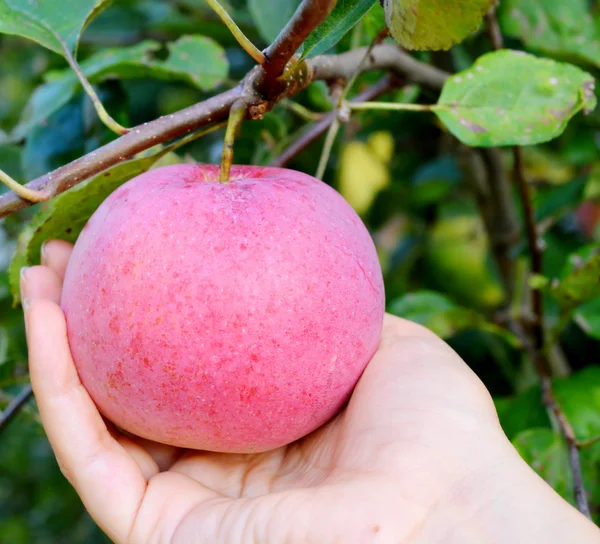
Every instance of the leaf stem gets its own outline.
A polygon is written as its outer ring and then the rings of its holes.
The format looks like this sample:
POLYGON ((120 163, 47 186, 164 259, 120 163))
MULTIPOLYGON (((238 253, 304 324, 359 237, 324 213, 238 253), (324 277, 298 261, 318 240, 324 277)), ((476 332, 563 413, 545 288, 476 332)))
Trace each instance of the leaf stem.
POLYGON ((323 118, 324 114, 320 113, 314 112, 310 110, 301 104, 290 99, 286 99, 282 101, 282 105, 288 109, 299 117, 303 120, 307 121, 312 122, 318 121, 323 118))
POLYGON ((382 102, 362 102, 360 103, 349 103, 349 107, 353 110, 391 110, 404 111, 427 112, 433 111, 435 109, 435 105, 409 104, 405 104, 382 102))
POLYGON ((49 199, 51 196, 44 191, 35 191, 23 186, 3 171, 0 169, 0 181, 21 198, 34 203, 41 202, 49 199))
POLYGON ((322 180, 325 172, 328 161, 332 151, 333 145, 341 124, 337 116, 333 120, 328 130, 315 176, 318 179, 322 180))
POLYGON ((233 152, 235 139, 247 114, 247 106, 245 100, 239 99, 234 102, 231 108, 228 119, 226 132, 224 140, 219 182, 228 182, 230 177, 230 173, 233 160, 233 152))
POLYGON ((91 100, 94 107, 101 121, 112 131, 119 135, 124 135, 128 133, 129 129, 121 125, 111 117, 104 107, 100 99, 66 44, 55 32, 56 39, 59 40, 63 48, 64 55, 68 63, 76 75, 85 92, 91 100))
POLYGON ((250 41, 219 2, 218 0, 206 0, 209 5, 230 31, 239 44, 258 64, 263 65, 267 62, 264 54, 250 41))

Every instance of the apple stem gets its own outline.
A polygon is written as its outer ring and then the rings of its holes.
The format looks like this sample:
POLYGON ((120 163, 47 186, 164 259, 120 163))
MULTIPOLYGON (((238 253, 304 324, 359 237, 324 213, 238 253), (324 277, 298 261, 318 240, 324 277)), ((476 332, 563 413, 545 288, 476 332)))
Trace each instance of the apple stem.
POLYGON ((252 43, 237 25, 225 9, 219 2, 218 0, 207 0, 208 4, 219 17, 229 30, 239 44, 258 64, 263 65, 266 63, 265 55, 252 43))
POLYGON ((230 177, 230 173, 233 161, 233 152, 235 139, 247 114, 247 105, 245 100, 237 99, 233 104, 230 110, 223 147, 222 157, 219 182, 228 182, 230 177))
POLYGON ((0 182, 5 185, 21 198, 30 202, 34 202, 35 203, 44 201, 49 199, 50 195, 43 191, 35 191, 23 186, 7 174, 0 169, 0 182))

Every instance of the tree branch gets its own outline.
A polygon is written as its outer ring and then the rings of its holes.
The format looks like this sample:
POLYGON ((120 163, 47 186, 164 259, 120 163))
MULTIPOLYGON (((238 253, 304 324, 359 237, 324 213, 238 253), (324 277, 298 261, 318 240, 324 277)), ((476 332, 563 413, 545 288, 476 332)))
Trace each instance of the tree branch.
MULTIPOLYGON (((574 495, 578 509, 587 517, 591 519, 590 511, 582 474, 579 448, 580 446, 571 425, 554 396, 552 385, 550 366, 544 351, 545 338, 544 331, 544 303, 542 290, 532 288, 531 303, 533 318, 531 326, 532 343, 527 340, 525 345, 535 365, 540 380, 542 391, 542 401, 555 420, 567 444, 569 455, 569 463, 573 478, 574 495)), ((543 256, 543 242, 538 235, 530 188, 525 177, 522 150, 516 145, 513 149, 514 163, 514 176, 517 182, 522 202, 532 274, 542 274, 543 256)), ((504 47, 503 37, 496 16, 495 7, 486 14, 486 23, 493 49, 498 50, 504 47)))
POLYGON ((336 0, 303 0, 293 16, 274 41, 264 52, 266 58, 265 71, 265 82, 269 82, 281 75, 290 59, 313 30, 319 26, 327 17, 336 4, 336 0))
MULTIPOLYGON (((270 166, 280 167, 284 167, 300 153, 322 135, 326 132, 336 117, 336 113, 334 112, 328 114, 309 128, 304 134, 289 146, 277 157, 270 163, 270 166)), ((382 95, 392 87, 392 78, 389 76, 385 76, 375 84, 353 98, 350 102, 362 102, 372 100, 382 95)))
MULTIPOLYGON (((388 70, 404 76, 414 83, 421 84, 436 89, 441 89, 449 75, 448 73, 417 60, 393 44, 382 44, 373 48, 363 66, 363 71, 378 69, 388 70)), ((313 66, 315 73, 315 79, 330 80, 338 78, 350 78, 365 55, 367 48, 363 47, 338 55, 315 57, 313 66)))
MULTIPOLYGON (((261 77, 262 67, 254 67, 240 84, 234 88, 178 112, 155 120, 131 129, 129 133, 82 157, 50 173, 29 182, 25 187, 34 191, 44 191, 51 198, 96 174, 158 144, 176 139, 211 123, 219 122, 226 118, 233 103, 240 98, 247 99, 252 114, 252 104, 258 104, 257 109, 263 112, 265 100, 256 91, 257 80, 261 77)), ((285 80, 286 91, 267 104, 270 108, 276 102, 299 92, 313 81, 320 79, 331 79, 350 76, 363 59, 366 47, 358 50, 336 56, 321 56, 304 61, 299 69, 290 73, 285 80)), ((448 74, 413 59, 393 45, 384 44, 375 47, 363 70, 383 69, 393 71, 414 82, 439 88, 448 74)), ((32 204, 11 192, 0 195, 0 218, 32 204)))
POLYGON ((29 383, 12 401, 2 413, 0 413, 0 432, 5 429, 12 419, 16 416, 19 411, 26 403, 32 395, 32 388, 29 383))

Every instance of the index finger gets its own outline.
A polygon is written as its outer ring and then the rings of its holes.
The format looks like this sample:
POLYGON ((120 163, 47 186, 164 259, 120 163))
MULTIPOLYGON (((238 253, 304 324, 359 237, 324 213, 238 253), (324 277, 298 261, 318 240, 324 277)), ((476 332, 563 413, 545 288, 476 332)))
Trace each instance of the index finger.
POLYGON ((80 496, 90 514, 112 539, 119 542, 125 541, 145 492, 146 480, 139 465, 111 435, 88 393, 80 382, 69 348, 65 316, 56 301, 60 298, 60 283, 55 280, 57 274, 44 266, 25 271, 22 287, 31 379, 43 424, 62 471, 80 496))

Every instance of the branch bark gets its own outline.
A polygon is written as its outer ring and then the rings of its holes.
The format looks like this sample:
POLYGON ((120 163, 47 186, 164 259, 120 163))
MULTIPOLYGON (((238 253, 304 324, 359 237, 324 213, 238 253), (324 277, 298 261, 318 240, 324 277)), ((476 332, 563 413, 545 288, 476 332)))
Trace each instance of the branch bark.
POLYGON ((30 398, 32 394, 32 389, 31 385, 27 385, 13 400, 0 415, 0 432, 5 429, 10 422, 17 414, 30 398))
MULTIPOLYGON (((326 132, 335 119, 336 114, 333 111, 311 126, 309 130, 288 147, 277 157, 270 163, 270 166, 280 167, 284 167, 300 153, 326 132)), ((375 84, 353 98, 350 102, 362 102, 372 100, 380 96, 390 89, 392 85, 392 77, 386 76, 375 84)))
MULTIPOLYGON (((570 422, 554 397, 551 378, 551 369, 544 350, 545 345, 544 322, 544 303, 542 291, 538 289, 532 289, 531 302, 533 321, 530 325, 530 332, 533 342, 526 338, 526 348, 535 365, 541 384, 543 404, 552 415, 568 447, 570 469, 572 473, 575 500, 578 508, 586 517, 591 518, 588 500, 583 480, 579 450, 580 446, 570 422)), ((541 274, 543 262, 543 243, 538 234, 530 188, 524 173, 524 167, 521 147, 515 146, 513 150, 514 162, 514 177, 518 185, 523 207, 523 212, 532 274, 541 274)), ((494 7, 486 14, 486 24, 491 43, 495 50, 504 49, 504 44, 494 7)))
MULTIPOLYGON (((168 142, 213 123, 219 122, 226 118, 233 103, 243 97, 252 109, 252 104, 260 104, 263 111, 265 99, 256 90, 257 82, 262 77, 262 67, 254 67, 238 86, 171 115, 162 117, 148 123, 132 128, 129 133, 70 163, 25 185, 30 190, 43 191, 51 198, 96 174, 158 144, 168 142)), ((290 71, 283 80, 286 91, 267 103, 270 108, 275 102, 298 93, 314 80, 350 77, 363 60, 366 48, 362 48, 340 55, 315 57, 302 63, 298 70, 290 71)), ((439 89, 448 76, 445 72, 435 69, 412 58, 393 45, 385 44, 375 47, 364 66, 363 71, 379 69, 392 71, 411 81, 439 89)), ((33 204, 10 192, 0 195, 0 218, 33 204)))
POLYGON ((264 52, 266 58, 265 71, 265 83, 279 77, 294 54, 312 31, 320 25, 327 17, 336 4, 336 0, 303 0, 292 18, 269 47, 264 52))

